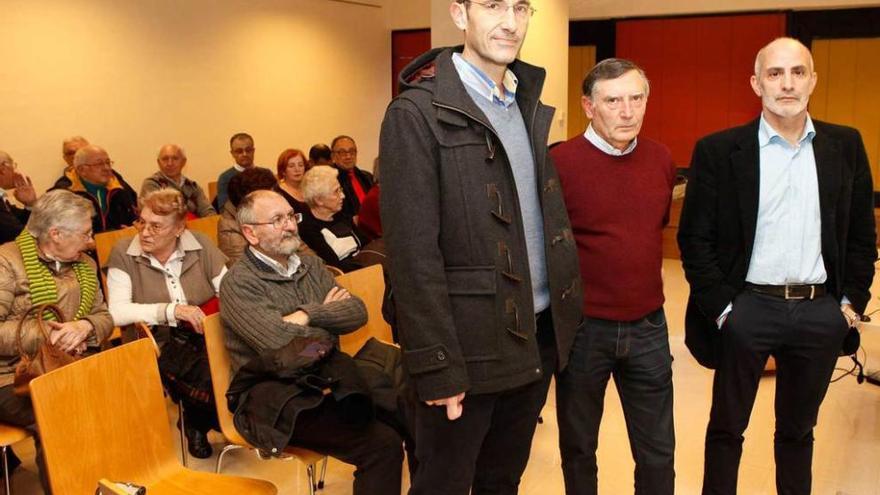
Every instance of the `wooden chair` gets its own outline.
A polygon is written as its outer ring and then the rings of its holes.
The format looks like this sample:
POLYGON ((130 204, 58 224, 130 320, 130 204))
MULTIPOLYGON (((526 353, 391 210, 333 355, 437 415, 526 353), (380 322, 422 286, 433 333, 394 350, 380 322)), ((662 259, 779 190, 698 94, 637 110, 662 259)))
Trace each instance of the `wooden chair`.
POLYGON ((29 432, 23 428, 5 423, 0 423, 0 448, 2 448, 3 473, 5 480, 5 494, 11 495, 11 485, 7 454, 8 447, 25 439, 31 436, 29 432))
POLYGON ((137 234, 137 230, 133 227, 127 227, 122 229, 94 234, 94 237, 98 263, 99 267, 106 267, 112 249, 119 240, 128 238, 129 239, 134 238, 137 234))
MULTIPOLYGON (((161 350, 149 326, 143 322, 138 322, 127 326, 122 331, 122 337, 124 342, 128 338, 132 341, 139 339, 143 339, 150 342, 157 359, 161 356, 161 350)), ((181 462, 184 467, 188 467, 188 459, 187 455, 188 441, 185 434, 185 417, 181 400, 176 403, 179 423, 178 428, 180 447, 180 452, 181 462)))
POLYGON ((218 185, 217 181, 210 181, 212 182, 208 182, 208 201, 213 202, 217 195, 218 191, 218 185))
MULTIPOLYGON (((137 234, 137 230, 133 227, 127 227, 127 228, 99 233, 94 235, 95 243, 95 248, 97 256, 99 277, 102 285, 103 292, 106 298, 107 293, 106 268, 109 258, 111 252, 116 243, 122 239, 129 239, 134 238, 137 234)), ((108 341, 115 340, 121 338, 121 330, 117 327, 115 327, 108 341)))
POLYGON ((218 244, 218 231, 217 226, 221 215, 212 215, 205 217, 189 220, 186 223, 188 229, 192 231, 199 232, 209 237, 216 247, 218 244))
POLYGON ((255 479, 194 471, 182 467, 176 458, 171 441, 169 423, 154 348, 148 340, 143 339, 88 357, 36 378, 31 383, 31 397, 42 440, 47 472, 53 492, 59 494, 84 495, 94 493, 99 480, 125 481, 145 486, 149 495, 211 495, 221 493, 277 494, 276 488, 269 482, 255 479))
MULTIPOLYGON (((242 448, 255 449, 238 432, 233 422, 233 414, 229 410, 226 395, 231 379, 231 360, 225 344, 225 331, 218 313, 207 317, 204 322, 204 332, 218 417, 222 433, 226 437, 228 445, 224 447, 218 456, 216 467, 216 473, 220 472, 223 457, 229 451, 242 448)), ((323 488, 323 478, 326 471, 327 457, 314 451, 289 446, 283 453, 289 456, 297 458, 306 465, 309 484, 309 494, 314 495, 316 490, 323 488), (321 477, 318 483, 315 479, 317 462, 323 459, 323 465, 321 477)))
POLYGON ((383 272, 381 265, 373 265, 368 267, 340 275, 336 277, 337 284, 346 289, 353 295, 360 297, 366 305, 368 314, 368 320, 365 326, 352 333, 340 337, 340 348, 348 354, 354 356, 360 349, 366 341, 373 337, 385 342, 393 342, 391 328, 382 316, 382 306, 384 298, 385 286, 383 272))

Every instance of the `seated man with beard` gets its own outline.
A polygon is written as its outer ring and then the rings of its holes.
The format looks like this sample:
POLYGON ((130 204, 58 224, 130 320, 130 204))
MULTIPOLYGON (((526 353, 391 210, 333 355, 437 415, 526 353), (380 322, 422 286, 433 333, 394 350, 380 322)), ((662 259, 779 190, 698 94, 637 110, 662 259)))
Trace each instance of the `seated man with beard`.
POLYGON ((234 409, 236 425, 246 439, 260 449, 276 455, 287 445, 310 449, 356 466, 353 494, 399 495, 403 454, 401 438, 394 429, 374 419, 368 396, 359 392, 359 378, 349 357, 338 351, 338 335, 354 331, 367 321, 366 308, 362 301, 338 286, 318 257, 296 254, 300 241, 297 232, 297 214, 283 197, 273 191, 259 190, 244 197, 238 206, 237 218, 249 246, 223 280, 220 291, 221 315, 226 331, 226 345, 230 353, 234 378, 229 390, 230 408, 234 409))

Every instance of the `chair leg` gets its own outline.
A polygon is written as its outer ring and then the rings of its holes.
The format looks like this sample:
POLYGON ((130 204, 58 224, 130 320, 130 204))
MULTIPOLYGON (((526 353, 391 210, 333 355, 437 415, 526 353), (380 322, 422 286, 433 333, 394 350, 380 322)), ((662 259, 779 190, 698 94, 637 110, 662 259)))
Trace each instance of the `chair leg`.
POLYGON ((229 444, 224 447, 219 454, 217 459, 215 473, 220 473, 221 465, 223 458, 227 452, 245 447, 239 445, 229 444))
POLYGON ((316 495, 315 470, 315 465, 310 463, 307 467, 307 474, 309 486, 309 495, 316 495))
POLYGON ((324 486, 324 482, 327 468, 328 460, 328 455, 323 458, 321 473, 317 486, 319 490, 323 490, 324 486))
POLYGON ((188 458, 187 454, 188 444, 185 433, 185 420, 182 405, 182 400, 178 400, 177 405, 179 417, 179 432, 180 436, 181 456, 182 465, 187 468, 188 462, 188 458))
POLYGON ((2 452, 3 466, 5 482, 5 495, 11 495, 11 486, 10 475, 8 467, 7 448, 9 446, 2 446, 2 452))

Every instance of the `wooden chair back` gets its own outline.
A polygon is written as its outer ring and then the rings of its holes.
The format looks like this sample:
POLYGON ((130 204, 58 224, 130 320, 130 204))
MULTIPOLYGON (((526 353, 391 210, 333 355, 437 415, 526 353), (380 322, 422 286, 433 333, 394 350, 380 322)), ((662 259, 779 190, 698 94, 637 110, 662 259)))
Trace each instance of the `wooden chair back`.
MULTIPOLYGON (((204 321, 204 334, 211 375, 216 407, 221 431, 230 444, 254 449, 239 433, 233 423, 233 413, 229 411, 226 393, 232 380, 231 359, 225 344, 225 333, 219 313, 208 316, 204 321)), ((314 487, 313 475, 316 463, 323 459, 326 471, 326 456, 310 450, 289 446, 283 451, 286 455, 295 457, 308 466, 309 471, 310 487, 314 487)), ((320 481, 323 483, 323 473, 320 481)), ((219 460, 217 470, 219 471, 219 460)))
POLYGON ((225 331, 222 325, 219 313, 205 317, 204 323, 204 333, 218 417, 222 432, 229 443, 246 446, 252 448, 236 429, 233 422, 233 414, 229 411, 226 393, 232 378, 231 359, 225 344, 225 331))
POLYGON ((340 346, 343 351, 352 356, 357 353, 366 341, 373 337, 385 342, 393 342, 391 328, 382 316, 382 306, 384 298, 385 286, 381 264, 367 267, 337 276, 336 281, 338 285, 345 288, 353 295, 360 297, 366 305, 368 316, 368 320, 365 326, 352 333, 340 337, 340 346))
POLYGON ((134 481, 144 485, 155 482, 177 467, 178 463, 171 441, 169 424, 154 348, 148 339, 142 339, 86 358, 36 378, 31 382, 32 400, 42 441, 52 492, 62 494, 94 494, 98 479, 134 481))
POLYGON ((192 231, 199 232, 209 237, 216 247, 218 244, 218 223, 221 215, 212 215, 205 217, 189 220, 186 223, 188 229, 192 231))
POLYGON ((137 234, 137 230, 133 227, 127 227, 122 229, 94 234, 95 243, 95 247, 97 255, 99 267, 106 267, 112 249, 119 240, 128 238, 129 239, 134 238, 137 234))
POLYGON ((217 195, 218 189, 218 185, 217 181, 210 181, 212 182, 208 182, 208 201, 213 202, 217 195))

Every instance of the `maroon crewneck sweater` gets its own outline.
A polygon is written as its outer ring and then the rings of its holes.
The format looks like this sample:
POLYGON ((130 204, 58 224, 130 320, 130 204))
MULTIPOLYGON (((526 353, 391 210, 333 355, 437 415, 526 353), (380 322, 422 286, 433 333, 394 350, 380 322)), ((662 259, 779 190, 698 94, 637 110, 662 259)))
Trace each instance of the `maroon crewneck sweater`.
POLYGON ((623 156, 611 156, 599 150, 583 136, 579 135, 555 147, 551 152, 558 171, 579 254, 581 275, 584 289, 583 313, 590 317, 619 321, 634 321, 661 307, 664 301, 661 273, 662 263, 662 230, 667 221, 675 175, 675 168, 668 148, 658 143, 639 136, 634 152, 623 156))

